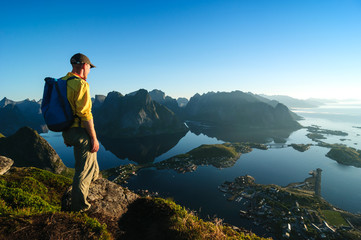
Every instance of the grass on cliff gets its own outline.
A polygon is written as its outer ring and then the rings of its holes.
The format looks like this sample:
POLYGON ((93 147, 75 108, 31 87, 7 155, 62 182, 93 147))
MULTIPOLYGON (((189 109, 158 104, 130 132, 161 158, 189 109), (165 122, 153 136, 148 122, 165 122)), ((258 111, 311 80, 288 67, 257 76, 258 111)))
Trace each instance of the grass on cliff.
POLYGON ((259 240, 264 239, 252 234, 241 232, 223 224, 219 219, 212 222, 199 219, 196 215, 170 200, 159 198, 140 198, 130 205, 128 210, 119 221, 105 220, 100 217, 94 218, 89 217, 85 214, 60 212, 61 197, 71 183, 71 179, 43 170, 35 168, 13 168, 4 175, 0 176, 0 239, 97 239, 172 239, 176 240, 201 239, 208 240, 235 239, 259 240))
POLYGON ((349 226, 349 225, 345 220, 341 213, 333 210, 323 210, 321 211, 327 222, 332 225, 335 226, 339 227, 340 226, 349 226))
POLYGON ((50 172, 35 168, 12 168, 8 174, 0 176, 0 214, 8 214, 25 213, 29 214, 60 210, 61 200, 62 194, 71 183, 71 179, 50 172))
POLYGON ((100 224, 96 219, 90 218, 86 214, 60 212, 61 206, 61 198, 66 189, 71 185, 72 180, 63 176, 59 175, 43 170, 35 168, 12 168, 8 173, 0 176, 0 239, 48 239, 52 238, 57 239, 109 239, 110 237, 105 225, 100 224))
POLYGON ((237 239, 258 240, 265 239, 252 234, 246 234, 235 230, 230 227, 223 224, 221 220, 217 219, 212 222, 200 219, 195 215, 173 201, 168 199, 156 198, 140 198, 130 206, 128 212, 120 219, 120 224, 125 232, 125 239, 172 239, 176 240, 197 239, 211 240, 230 239, 228 240, 237 239))

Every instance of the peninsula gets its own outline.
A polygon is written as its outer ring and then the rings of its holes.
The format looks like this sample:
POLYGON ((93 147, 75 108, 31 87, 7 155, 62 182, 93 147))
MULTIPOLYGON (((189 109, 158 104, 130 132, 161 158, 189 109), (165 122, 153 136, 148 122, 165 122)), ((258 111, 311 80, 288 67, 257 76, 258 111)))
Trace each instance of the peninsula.
POLYGON ((248 175, 238 177, 232 182, 226 182, 219 186, 219 190, 225 193, 225 196, 231 201, 235 201, 240 203, 240 217, 250 219, 256 225, 262 225, 264 229, 277 236, 277 239, 360 239, 361 235, 361 216, 350 213, 336 208, 321 198, 320 194, 321 180, 321 168, 310 172, 311 177, 305 179, 305 181, 300 183, 292 183, 285 187, 274 185, 268 185, 256 184, 254 178, 248 175))
POLYGON ((255 143, 226 143, 222 144, 202 145, 184 154, 180 154, 163 161, 156 163, 149 163, 137 165, 132 164, 124 165, 102 171, 103 176, 117 183, 121 184, 126 183, 127 179, 136 174, 137 171, 143 168, 147 168, 154 167, 158 169, 172 169, 180 173, 192 172, 196 170, 198 166, 205 166, 211 165, 217 168, 225 168, 232 167, 240 157, 243 154, 251 152, 253 148, 264 150, 268 149, 267 145, 255 143))

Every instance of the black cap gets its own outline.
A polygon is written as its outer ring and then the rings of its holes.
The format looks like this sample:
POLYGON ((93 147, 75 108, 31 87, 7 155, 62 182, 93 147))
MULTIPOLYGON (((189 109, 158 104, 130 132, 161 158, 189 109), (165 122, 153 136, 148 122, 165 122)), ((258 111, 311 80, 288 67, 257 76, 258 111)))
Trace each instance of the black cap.
POLYGON ((95 68, 95 64, 94 66, 90 61, 88 57, 83 54, 79 53, 78 53, 74 55, 73 55, 70 60, 70 63, 73 64, 78 64, 87 63, 92 67, 90 68, 95 68))

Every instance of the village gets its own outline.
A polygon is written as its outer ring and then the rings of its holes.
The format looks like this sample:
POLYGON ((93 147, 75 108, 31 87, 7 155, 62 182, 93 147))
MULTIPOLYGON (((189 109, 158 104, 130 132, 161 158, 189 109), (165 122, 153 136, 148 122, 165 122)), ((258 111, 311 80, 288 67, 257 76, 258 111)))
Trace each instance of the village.
MULTIPOLYGON (((222 191, 229 200, 239 202, 241 207, 240 216, 251 220, 255 225, 260 226, 277 237, 277 239, 303 239, 307 240, 326 239, 349 239, 344 237, 343 233, 354 229, 348 220, 347 224, 338 227, 330 225, 324 218, 320 212, 320 209, 331 209, 333 211, 338 211, 316 195, 311 196, 301 195, 275 185, 263 185, 255 184, 255 179, 249 175, 237 177, 233 182, 226 182, 219 186, 219 190, 222 191)), ((314 184, 317 180, 313 182, 308 180, 303 184, 295 184, 288 186, 294 190, 305 192, 302 188, 311 188, 319 184, 314 184)), ((312 176, 311 179, 317 179, 317 174, 322 171, 318 170, 309 172, 312 176)))
MULTIPOLYGON (((322 239, 359 239, 360 234, 361 217, 334 207, 323 199, 321 195, 321 181, 322 169, 317 169, 309 172, 310 176, 302 182, 292 183, 285 187, 274 185, 266 185, 256 184, 254 178, 248 175, 238 177, 232 182, 227 181, 218 187, 229 201, 234 201, 241 206, 239 212, 241 218, 247 218, 252 223, 264 229, 277 239, 315 240, 322 239)), ((203 149, 209 150, 209 146, 205 145, 200 147, 194 151, 187 154, 178 155, 165 161, 143 165, 138 165, 130 164, 107 170, 102 172, 104 176, 119 184, 127 184, 127 180, 132 176, 136 175, 139 170, 143 168, 152 167, 159 169, 172 169, 180 173, 194 172, 199 165, 212 165, 219 168, 225 168, 233 165, 241 152, 251 152, 250 145, 243 145, 237 146, 236 144, 228 145, 220 145, 212 146, 212 150, 220 152, 216 157, 204 157, 203 149), (228 152, 235 150, 232 155, 224 156, 224 149, 228 152)), ((143 196, 153 195, 157 197, 158 193, 151 193, 147 191, 137 193, 143 196)), ((309 146, 305 145, 303 147, 307 148, 309 146)), ((262 146, 256 146, 261 149, 262 146)))

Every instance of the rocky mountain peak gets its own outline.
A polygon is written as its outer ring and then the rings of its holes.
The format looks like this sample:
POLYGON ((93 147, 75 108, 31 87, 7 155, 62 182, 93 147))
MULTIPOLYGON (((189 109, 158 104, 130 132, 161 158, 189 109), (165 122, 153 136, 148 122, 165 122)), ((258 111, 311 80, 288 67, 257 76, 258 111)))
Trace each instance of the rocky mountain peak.
POLYGON ((152 99, 153 100, 158 102, 160 101, 164 101, 165 99, 165 93, 160 90, 156 89, 155 89, 150 92, 149 93, 152 99))
POLYGON ((100 107, 104 102, 106 97, 107 96, 101 95, 95 95, 95 98, 93 100, 93 106, 92 104, 93 109, 100 107))
POLYGON ((6 138, 0 138, 0 155, 5 156, 14 160, 14 166, 21 167, 25 167, 32 166, 44 169, 56 173, 60 173, 68 170, 62 161, 59 156, 46 140, 42 137, 34 130, 28 127, 24 127, 19 129, 16 133, 6 138))
POLYGON ((6 98, 5 96, 0 102, 0 108, 3 108, 9 104, 14 104, 15 102, 11 100, 6 98))
POLYGON ((169 133, 182 132, 186 131, 183 124, 177 118, 168 108, 152 100, 150 95, 146 89, 141 89, 123 97, 116 93, 115 92, 109 93, 103 104, 94 114, 95 125, 99 134, 105 137, 117 138, 147 136, 155 134, 155 135, 169 133))

